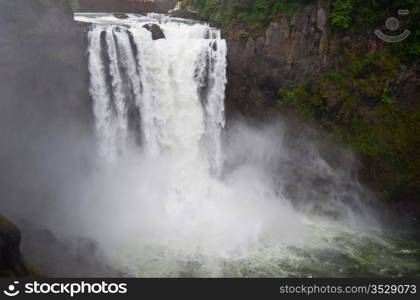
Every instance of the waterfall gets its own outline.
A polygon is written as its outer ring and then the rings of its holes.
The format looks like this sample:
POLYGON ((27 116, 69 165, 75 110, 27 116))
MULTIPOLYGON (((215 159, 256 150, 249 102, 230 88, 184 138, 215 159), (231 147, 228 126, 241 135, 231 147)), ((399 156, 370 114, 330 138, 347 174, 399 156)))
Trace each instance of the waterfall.
POLYGON ((170 153, 180 164, 206 169, 213 174, 220 174, 223 163, 221 151, 221 131, 225 125, 224 114, 224 92, 226 81, 226 43, 221 37, 220 31, 205 24, 182 22, 177 19, 150 14, 146 17, 131 17, 126 20, 115 19, 112 23, 106 18, 95 18, 96 22, 90 25, 88 36, 89 69, 91 81, 90 92, 93 100, 100 154, 105 160, 113 161, 124 155, 129 145, 137 145, 139 150, 148 155, 155 156, 170 153), (143 26, 147 24, 157 24, 163 32, 166 38, 153 40, 151 32, 143 26))
MULTIPOLYGON (((376 252, 388 243, 385 236, 378 239, 382 224, 374 197, 362 187, 355 176, 355 159, 350 152, 330 148, 326 157, 306 133, 293 134, 292 123, 281 122, 260 127, 234 120, 225 130, 224 103, 227 47, 219 30, 203 23, 153 14, 144 16, 129 14, 120 19, 112 14, 84 14, 76 14, 76 20, 88 23, 88 50, 91 94, 98 142, 97 167, 86 183, 86 194, 76 216, 80 232, 96 241, 111 266, 129 276, 275 276, 325 274, 352 275, 354 253, 358 253, 367 236, 376 252), (318 266, 330 266, 329 273, 318 273, 318 266), (341 271, 347 263, 350 269, 341 271)), ((379 274, 389 266, 383 268, 373 259, 372 266, 379 274)), ((387 251, 394 251, 390 243, 387 251)))

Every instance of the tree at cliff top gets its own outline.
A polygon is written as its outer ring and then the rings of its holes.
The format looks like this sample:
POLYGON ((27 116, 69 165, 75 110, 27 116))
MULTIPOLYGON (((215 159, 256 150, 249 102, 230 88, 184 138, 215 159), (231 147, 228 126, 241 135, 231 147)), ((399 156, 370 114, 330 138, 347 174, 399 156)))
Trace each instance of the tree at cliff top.
MULTIPOLYGON (((411 32, 410 39, 404 45, 400 44, 395 44, 391 46, 395 53, 399 53, 401 58, 405 60, 412 60, 416 58, 420 55, 420 24, 418 21, 420 17, 420 7, 417 0, 331 0, 331 28, 336 31, 363 32, 367 32, 379 28, 384 29, 384 25, 385 21, 388 17, 395 16, 399 9, 408 9, 410 13, 399 18, 401 23, 401 28, 409 28, 411 32)), ((223 24, 241 23, 246 25, 251 30, 265 28, 281 14, 288 16, 292 15, 300 8, 308 4, 316 2, 316 0, 186 0, 186 2, 196 8, 200 17, 223 24)))
MULTIPOLYGON (((385 20, 393 16, 398 17, 400 30, 410 29, 411 34, 407 40, 403 43, 397 43, 389 45, 393 50, 404 62, 415 61, 420 55, 420 24, 418 20, 420 19, 420 6, 418 0, 387 0, 383 1, 375 0, 332 0, 331 21, 331 26, 334 31, 346 31, 354 33, 360 33, 369 32, 379 28, 385 31, 385 20), (397 16, 399 9, 404 9, 410 12, 406 15, 397 16)), ((392 33, 394 36, 400 33, 392 33)))
POLYGON ((214 21, 223 23, 238 22, 242 22, 255 27, 262 27, 267 26, 270 22, 274 20, 279 13, 283 13, 287 15, 291 15, 299 8, 307 4, 314 2, 314 0, 296 0, 292 1, 288 0, 188 0, 189 4, 197 8, 200 16, 214 21))

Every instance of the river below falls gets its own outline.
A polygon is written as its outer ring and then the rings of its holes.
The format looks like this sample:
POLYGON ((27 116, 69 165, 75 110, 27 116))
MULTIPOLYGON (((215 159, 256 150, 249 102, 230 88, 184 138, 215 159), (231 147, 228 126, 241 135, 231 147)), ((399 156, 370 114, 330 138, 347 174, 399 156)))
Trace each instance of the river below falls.
POLYGON ((420 243, 417 236, 399 232, 386 232, 353 230, 344 227, 340 224, 316 222, 317 224, 307 221, 306 228, 308 236, 302 244, 294 246, 261 242, 257 243, 245 253, 238 255, 208 255, 197 249, 194 253, 173 248, 169 245, 150 245, 137 252, 127 248, 118 253, 124 257, 118 258, 121 276, 152 277, 298 277, 392 277, 415 277, 420 276, 420 243))

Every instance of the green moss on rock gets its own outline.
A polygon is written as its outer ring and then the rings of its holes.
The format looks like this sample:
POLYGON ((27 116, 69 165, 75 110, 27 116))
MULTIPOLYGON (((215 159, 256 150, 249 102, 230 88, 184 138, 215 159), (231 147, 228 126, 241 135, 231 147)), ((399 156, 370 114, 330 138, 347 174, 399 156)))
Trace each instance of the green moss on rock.
MULTIPOLYGON (((293 109, 303 119, 314 124, 321 125, 328 133, 331 139, 349 146, 363 158, 368 176, 385 198, 401 193, 401 187, 406 187, 411 191, 418 191, 420 187, 418 180, 420 167, 419 137, 420 127, 419 115, 420 109, 420 103, 413 101, 407 101, 396 93, 396 76, 401 62, 386 48, 376 53, 370 54, 352 51, 343 54, 342 63, 337 71, 325 73, 312 83, 302 85, 295 89, 279 91, 280 99, 278 103, 280 110, 293 109)), ((408 198, 415 197, 415 192, 406 193, 402 192, 408 198)))

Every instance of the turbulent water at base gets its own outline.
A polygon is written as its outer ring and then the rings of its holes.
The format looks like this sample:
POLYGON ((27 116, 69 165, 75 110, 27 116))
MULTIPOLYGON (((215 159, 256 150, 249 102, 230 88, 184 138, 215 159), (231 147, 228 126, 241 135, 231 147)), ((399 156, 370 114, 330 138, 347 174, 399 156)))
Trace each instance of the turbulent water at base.
POLYGON ((107 14, 76 14, 76 20, 89 23, 88 38, 89 69, 91 81, 90 89, 98 139, 98 175, 89 183, 90 193, 84 207, 84 232, 101 246, 105 260, 124 276, 202 276, 262 277, 295 276, 299 277, 322 276, 387 276, 420 275, 420 244, 393 231, 384 229, 372 197, 356 180, 349 166, 353 164, 352 155, 344 156, 341 167, 333 167, 323 159, 311 143, 298 140, 293 143, 288 140, 284 127, 272 126, 256 129, 240 123, 225 131, 224 102, 227 46, 219 30, 206 24, 154 14, 144 15, 129 15, 123 19, 107 14), (159 26, 165 38, 152 39, 151 24, 159 26))

